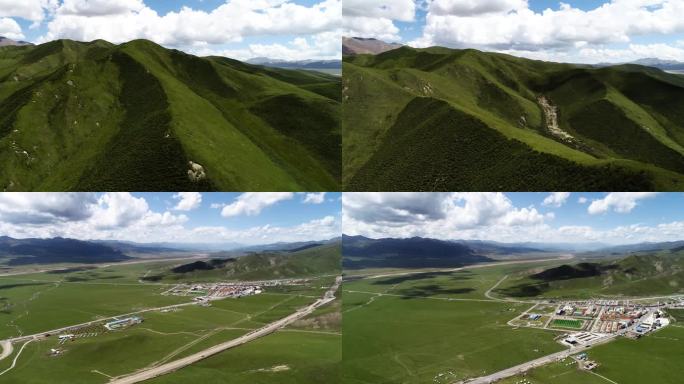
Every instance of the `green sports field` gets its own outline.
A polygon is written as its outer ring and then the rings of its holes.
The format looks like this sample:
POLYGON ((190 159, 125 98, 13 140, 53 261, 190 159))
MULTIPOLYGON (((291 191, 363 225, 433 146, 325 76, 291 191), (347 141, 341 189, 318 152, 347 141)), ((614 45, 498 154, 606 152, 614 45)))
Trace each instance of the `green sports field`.
POLYGON ((554 319, 551 325, 552 327, 563 328, 577 329, 581 329, 584 323, 584 322, 580 320, 558 319, 554 319))

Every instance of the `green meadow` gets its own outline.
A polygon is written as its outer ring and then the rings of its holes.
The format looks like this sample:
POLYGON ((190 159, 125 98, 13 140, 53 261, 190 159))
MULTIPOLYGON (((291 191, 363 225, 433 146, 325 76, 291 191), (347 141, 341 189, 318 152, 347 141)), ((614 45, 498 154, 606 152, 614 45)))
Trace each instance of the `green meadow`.
MULTIPOLYGON (((60 344, 56 336, 27 343, 15 343, 13 354, 0 362, 0 372, 8 368, 23 346, 15 367, 3 374, 0 380, 10 383, 51 383, 56 382, 105 383, 112 377, 128 374, 136 370, 181 358, 234 338, 290 314, 318 298, 332 282, 335 277, 321 276, 303 285, 274 287, 259 295, 214 301, 207 307, 191 305, 164 312, 156 310, 142 313, 143 323, 122 330, 105 332, 101 327, 98 335, 79 338, 60 344), (50 352, 55 347, 63 352, 53 357, 50 352)), ((39 332, 138 310, 192 301, 190 297, 160 295, 173 285, 141 281, 141 277, 154 273, 161 273, 182 262, 175 261, 110 266, 99 268, 76 268, 66 271, 0 277, 0 325, 0 339, 39 332)), ((306 378, 318 378, 336 371, 341 353, 339 329, 329 328, 339 323, 339 316, 330 316, 330 308, 324 307, 281 335, 274 335, 276 346, 288 341, 295 344, 280 349, 294 351, 289 365, 297 368, 289 371, 292 382, 306 378)), ((269 342, 265 342, 264 362, 278 351, 269 342)), ((246 356, 259 352, 247 350, 246 356)))
POLYGON ((484 294, 505 275, 532 266, 511 265, 485 268, 475 268, 452 272, 436 272, 350 281, 343 284, 343 383, 395 383, 451 382, 490 373, 564 349, 553 339, 558 333, 552 331, 511 327, 506 323, 531 307, 530 303, 492 300, 484 294))
MULTIPOLYGON (((623 384, 657 383, 668 384, 676 384, 681 382, 681 378, 684 372, 681 362, 684 357, 684 350, 681 345, 684 340, 684 327, 675 324, 638 340, 620 339, 605 345, 598 346, 588 351, 588 359, 598 362, 599 366, 591 373, 579 369, 576 364, 569 364, 570 358, 562 363, 555 363, 529 371, 524 377, 531 384, 549 384, 582 383, 597 384, 615 382, 623 384)), ((520 383, 524 376, 517 376, 501 381, 502 384, 511 384, 520 383)))
POLYGON ((0 187, 5 190, 122 190, 129 191, 158 190, 336 190, 341 176, 340 77, 317 72, 260 67, 221 57, 197 57, 141 39, 116 46, 101 40, 85 43, 67 40, 59 40, 36 46, 2 48, 0 56, 0 187), (191 161, 203 167, 203 177, 195 179, 188 177, 191 161))
POLYGON ((684 120, 682 98, 684 87, 681 77, 645 67, 627 65, 596 69, 583 66, 530 60, 496 53, 435 47, 418 49, 405 46, 381 54, 344 57, 343 106, 343 189, 348 190, 420 191, 541 190, 684 190, 684 120), (558 128, 571 138, 550 131, 540 100, 541 95, 557 108, 558 128))

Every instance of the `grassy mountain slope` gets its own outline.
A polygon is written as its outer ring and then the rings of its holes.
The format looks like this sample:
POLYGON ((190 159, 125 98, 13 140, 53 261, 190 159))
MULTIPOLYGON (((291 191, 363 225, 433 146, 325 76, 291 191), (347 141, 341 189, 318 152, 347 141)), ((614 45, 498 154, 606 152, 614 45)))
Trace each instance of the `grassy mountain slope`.
POLYGON ((473 50, 454 50, 436 47, 425 49, 403 47, 382 54, 345 57, 343 88, 343 170, 343 188, 347 190, 495 190, 561 189, 606 190, 684 190, 684 79, 650 68, 631 65, 597 69, 567 64, 550 63, 473 50))
POLYGON ((264 68, 218 57, 199 58, 179 51, 165 49, 149 41, 138 40, 116 46, 103 41, 84 43, 63 40, 32 47, 7 47, 0 49, 0 186, 6 190, 326 190, 338 187, 341 173, 339 110, 340 79, 332 76, 311 72, 264 68), (203 166, 206 178, 196 181, 188 177, 189 161, 203 166))
POLYGON ((569 265, 563 265, 543 270, 526 271, 510 278, 497 290, 501 294, 522 297, 540 296, 549 297, 598 297, 602 295, 611 295, 640 296, 674 294, 684 292, 684 254, 680 249, 655 253, 633 254, 618 260, 598 262, 585 262, 569 265))
POLYGON ((256 253, 233 259, 216 259, 205 261, 199 261, 174 267, 165 273, 146 277, 147 280, 158 281, 198 281, 216 279, 236 280, 241 279, 251 280, 308 277, 339 273, 341 269, 341 244, 337 242, 308 248, 294 252, 270 252, 256 253))

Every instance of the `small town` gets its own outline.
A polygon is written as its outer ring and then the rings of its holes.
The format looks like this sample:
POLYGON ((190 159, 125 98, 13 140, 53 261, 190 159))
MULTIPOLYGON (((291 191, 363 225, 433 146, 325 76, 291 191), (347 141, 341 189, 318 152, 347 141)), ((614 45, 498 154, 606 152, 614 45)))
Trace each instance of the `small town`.
POLYGON ((549 300, 535 304, 521 315, 508 322, 509 326, 538 328, 559 331, 569 331, 556 337, 558 342, 569 348, 570 354, 564 354, 557 359, 562 362, 569 358, 573 360, 568 364, 577 363, 581 369, 592 370, 598 366, 598 362, 590 360, 586 352, 573 353, 577 351, 610 341, 619 336, 623 336, 632 339, 638 339, 644 335, 657 331, 669 325, 671 320, 665 311, 669 308, 684 308, 684 297, 675 297, 662 302, 648 303, 641 304, 635 301, 625 300, 605 300, 561 301, 549 300))

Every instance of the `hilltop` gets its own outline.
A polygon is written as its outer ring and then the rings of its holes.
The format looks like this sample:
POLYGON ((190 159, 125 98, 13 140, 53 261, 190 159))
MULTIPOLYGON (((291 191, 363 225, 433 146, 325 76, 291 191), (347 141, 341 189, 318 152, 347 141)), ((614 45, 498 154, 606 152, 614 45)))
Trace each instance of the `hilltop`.
POLYGON ((341 268, 341 245, 339 241, 333 243, 313 246, 279 252, 271 251, 258 252, 239 257, 219 258, 213 258, 175 266, 161 273, 145 277, 146 281, 201 281, 215 279, 244 280, 254 280, 311 277, 327 274, 338 274, 341 268))
POLYGON ((343 190, 440 190, 498 190, 505 191, 528 190, 684 190, 684 78, 645 66, 623 65, 604 68, 538 61, 470 49, 460 50, 437 47, 418 49, 405 46, 376 55, 357 55, 344 57, 343 112, 343 190))
POLYGON ((269 68, 251 65, 223 57, 196 57, 177 50, 166 49, 150 41, 138 40, 116 45, 100 40, 87 43, 59 40, 36 46, 6 47, 0 51, 0 190, 60 190, 98 191, 139 190, 332 190, 338 187, 341 170, 339 109, 341 81, 338 77, 310 71, 269 68))

